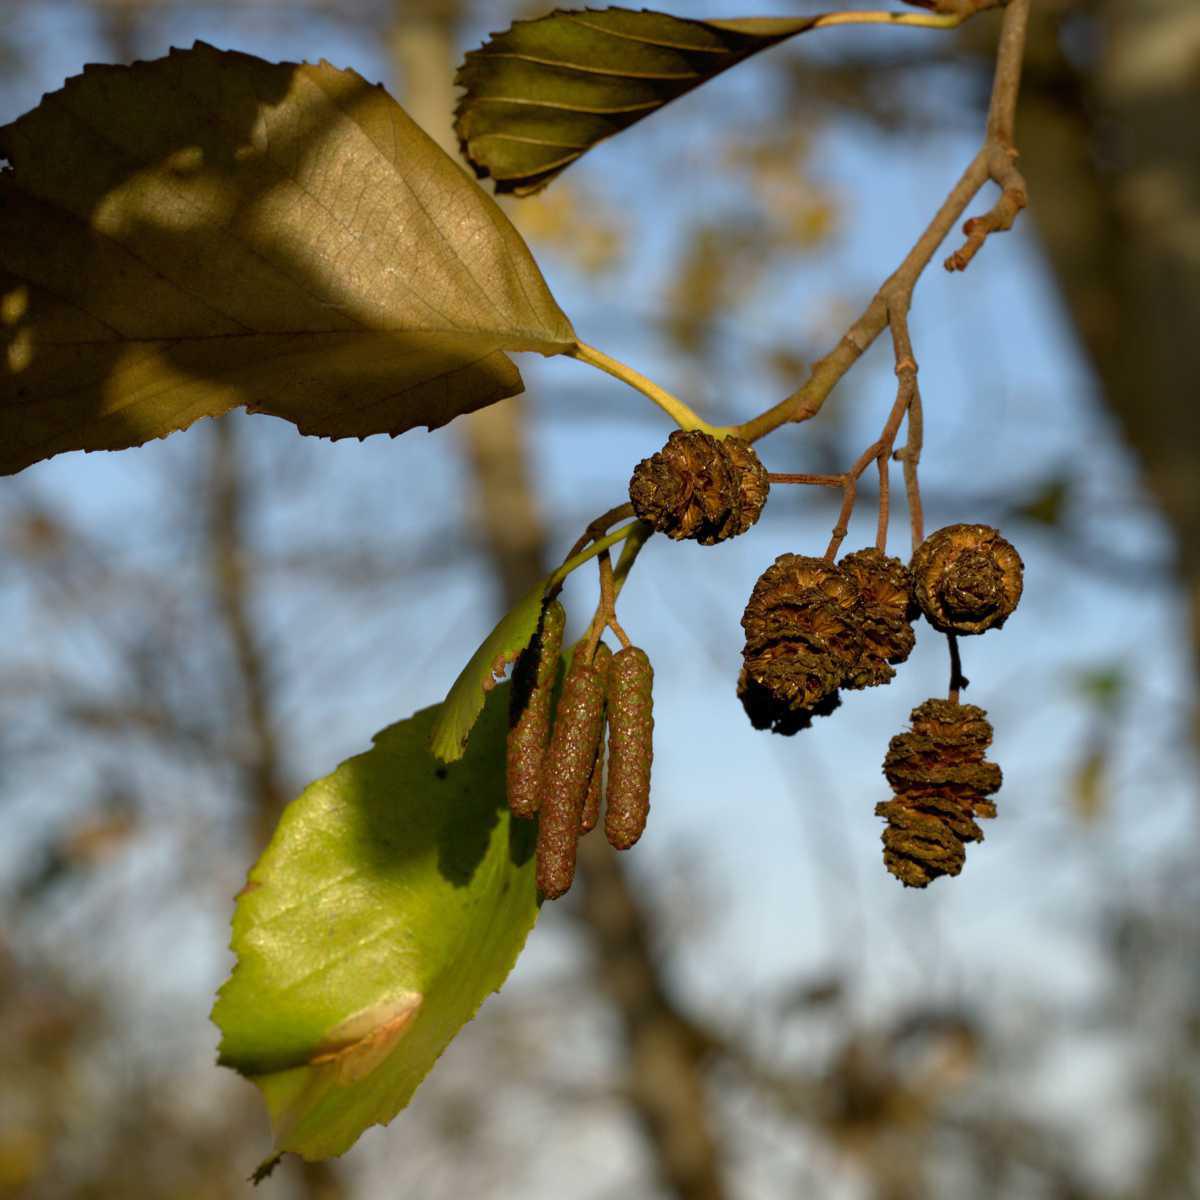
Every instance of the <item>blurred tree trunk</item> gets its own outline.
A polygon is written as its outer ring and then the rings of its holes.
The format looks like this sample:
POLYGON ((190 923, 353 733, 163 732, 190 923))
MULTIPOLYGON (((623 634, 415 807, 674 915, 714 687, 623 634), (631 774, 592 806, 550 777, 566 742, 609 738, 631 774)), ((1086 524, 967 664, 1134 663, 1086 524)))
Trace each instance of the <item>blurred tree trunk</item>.
MULTIPOLYGON (((248 569, 253 551, 246 534, 247 502, 245 483, 247 475, 240 448, 238 417, 213 421, 212 459, 207 491, 209 556, 217 617, 230 652, 227 709, 233 729, 228 743, 243 750, 240 760, 243 804, 256 855, 266 846, 290 794, 279 753, 277 706, 263 649, 264 638, 254 611, 252 577, 248 569)), ((330 1163, 295 1161, 300 1196, 307 1200, 340 1200, 346 1193, 336 1168, 330 1163)))
POLYGON ((1200 677, 1200 147, 1200 7, 1195 0, 1053 0, 1035 6, 1018 129, 1022 164, 1029 178, 1034 219, 1076 331, 1096 370, 1105 400, 1141 466, 1144 481, 1176 535, 1178 574, 1187 599, 1193 661, 1200 677))
MULTIPOLYGON (((584 934, 590 945, 598 986, 617 1008, 622 1026, 630 1098, 654 1158, 662 1187, 681 1200, 721 1200, 725 1195, 722 1166, 703 1078, 706 1041, 675 1006, 652 950, 652 917, 630 885, 621 862, 598 834, 580 842, 577 886, 583 895, 584 934)), ((549 544, 531 475, 524 435, 524 406, 518 397, 475 413, 461 421, 464 450, 472 465, 475 485, 474 509, 481 540, 495 572, 506 609, 547 572, 549 544)), ((453 155, 458 155, 451 124, 456 99, 453 84, 459 5, 448 0, 398 0, 392 46, 406 104, 413 117, 453 155)))
MULTIPOLYGON (((1097 373, 1104 400, 1140 464, 1142 477, 1175 536, 1177 574, 1185 598, 1193 676, 1200 689, 1200 139, 1200 4, 1193 0, 1054 0, 1036 7, 1017 131, 1039 233, 1076 331, 1097 373)), ((1167 1200, 1196 1194, 1196 1124, 1200 1095, 1194 1068, 1198 1038, 1187 1036, 1151 1070, 1152 1152, 1135 1194, 1167 1200)), ((1200 747, 1200 702, 1197 696, 1192 715, 1193 740, 1200 747)))

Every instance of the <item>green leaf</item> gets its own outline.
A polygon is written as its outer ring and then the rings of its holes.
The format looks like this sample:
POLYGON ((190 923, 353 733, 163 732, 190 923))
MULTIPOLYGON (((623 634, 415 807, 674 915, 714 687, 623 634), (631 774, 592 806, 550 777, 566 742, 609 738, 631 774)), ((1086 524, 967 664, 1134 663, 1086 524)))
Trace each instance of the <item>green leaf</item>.
POLYGON ((431 747, 433 754, 444 762, 454 762, 462 757, 471 731, 483 707, 485 696, 495 687, 497 679, 530 643, 538 627, 548 580, 542 580, 500 620, 460 673, 443 702, 432 734, 431 747))
POLYGON ((241 405, 292 421, 304 432, 337 438, 436 426, 522 390, 520 375, 504 351, 565 352, 576 339, 520 236, 496 206, 381 88, 323 62, 317 65, 277 64, 201 44, 128 67, 91 66, 14 123, 0 129, 0 154, 12 167, 0 172, 0 473, 9 473, 68 449, 124 449, 241 405))
POLYGON ((234 914, 232 945, 239 959, 217 1000, 212 1017, 223 1032, 219 1061, 249 1077, 264 1093, 275 1135, 275 1155, 291 1151, 313 1160, 343 1153, 371 1124, 388 1122, 405 1104, 454 1035, 507 976, 538 914, 533 857, 535 823, 510 820, 503 793, 507 702, 506 686, 493 690, 468 754, 452 767, 438 765, 427 747, 439 708, 429 708, 377 735, 372 750, 345 762, 330 776, 312 784, 287 808, 269 847, 251 872, 234 914))
POLYGON ((816 26, 819 18, 698 21, 655 12, 610 8, 602 10, 558 11, 539 19, 517 22, 466 57, 456 80, 465 90, 455 121, 462 151, 480 177, 491 175, 498 191, 527 195, 539 190, 595 144, 615 134, 757 52, 816 26))

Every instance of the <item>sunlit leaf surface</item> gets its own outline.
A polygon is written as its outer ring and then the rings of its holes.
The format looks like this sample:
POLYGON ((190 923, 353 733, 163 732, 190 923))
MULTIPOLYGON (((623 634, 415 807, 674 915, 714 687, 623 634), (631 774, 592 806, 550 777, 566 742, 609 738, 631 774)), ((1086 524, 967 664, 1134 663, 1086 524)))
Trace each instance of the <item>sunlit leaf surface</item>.
POLYGON ((402 1109, 444 1048, 487 996, 502 985, 538 916, 533 857, 534 823, 511 821, 503 793, 508 684, 493 689, 464 758, 450 766, 440 764, 427 748, 438 708, 430 708, 378 734, 373 749, 342 764, 331 776, 313 783, 287 808, 269 848, 252 870, 236 906, 232 944, 239 961, 221 991, 212 1016, 222 1030, 221 1061, 247 1076, 262 1090, 272 1118, 276 1154, 289 1151, 314 1159, 340 1154, 371 1124, 386 1123, 402 1109))

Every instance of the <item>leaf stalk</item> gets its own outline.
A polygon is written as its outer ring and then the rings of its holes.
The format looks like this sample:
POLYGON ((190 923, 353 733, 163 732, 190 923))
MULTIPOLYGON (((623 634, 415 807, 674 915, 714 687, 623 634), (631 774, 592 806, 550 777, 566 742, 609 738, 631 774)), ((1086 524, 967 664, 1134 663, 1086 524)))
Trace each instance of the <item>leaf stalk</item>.
POLYGON ((711 425, 698 416, 686 403, 626 364, 585 343, 578 342, 567 354, 622 381, 643 394, 670 416, 680 428, 687 431, 699 430, 719 438, 727 435, 728 429, 711 425))

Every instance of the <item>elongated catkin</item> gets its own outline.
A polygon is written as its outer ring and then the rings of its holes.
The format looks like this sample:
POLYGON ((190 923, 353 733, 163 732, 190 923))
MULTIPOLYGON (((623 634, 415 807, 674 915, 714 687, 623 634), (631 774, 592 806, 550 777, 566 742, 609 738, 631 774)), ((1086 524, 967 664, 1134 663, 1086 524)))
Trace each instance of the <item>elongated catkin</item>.
POLYGON ((538 632, 533 641, 519 657, 514 671, 511 691, 506 770, 507 798, 513 815, 528 819, 535 814, 540 797, 544 762, 550 737, 551 721, 551 698, 560 658, 566 612, 560 602, 554 601, 544 610, 538 632))
POLYGON ((637 842, 644 830, 650 803, 650 776, 652 760, 652 691, 653 671, 647 655, 640 648, 629 646, 614 655, 609 671, 607 691, 608 759, 605 823, 606 837, 616 849, 627 849, 637 842))
MULTIPOLYGON (((605 753, 604 739, 602 735, 598 740, 592 773, 581 816, 580 831, 581 836, 591 831, 598 823, 600 811, 605 753)), ((608 673, 613 656, 611 649, 601 641, 597 646, 593 661, 593 665, 599 674, 602 685, 606 691, 608 673)))
POLYGON ((561 896, 570 888, 574 876, 576 852, 583 806, 603 728, 604 688, 597 669, 577 656, 566 676, 544 765, 537 840, 537 883, 544 895, 551 899, 561 896))

